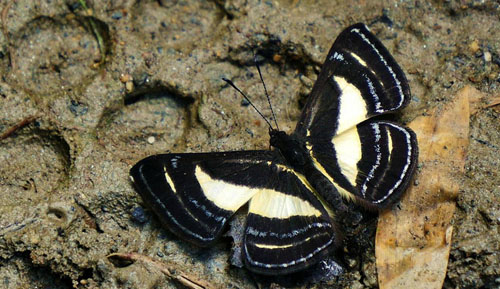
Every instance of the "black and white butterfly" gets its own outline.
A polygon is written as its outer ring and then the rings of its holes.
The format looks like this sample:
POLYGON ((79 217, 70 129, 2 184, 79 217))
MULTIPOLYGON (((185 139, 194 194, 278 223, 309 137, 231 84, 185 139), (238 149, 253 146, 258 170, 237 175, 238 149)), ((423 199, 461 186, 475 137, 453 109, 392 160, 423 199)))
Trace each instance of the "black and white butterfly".
POLYGON ((249 203, 242 252, 246 268, 261 274, 286 274, 302 270, 314 264, 331 252, 341 241, 334 222, 334 213, 343 207, 342 199, 353 200, 366 207, 382 209, 397 200, 408 185, 416 166, 418 151, 416 136, 411 130, 395 123, 372 118, 399 110, 410 102, 410 89, 404 73, 380 41, 362 24, 355 24, 344 30, 337 38, 329 52, 295 129, 290 135, 276 129, 270 128, 271 150, 240 151, 203 153, 177 153, 154 155, 141 160, 130 171, 131 178, 139 193, 166 227, 180 237, 200 246, 212 245, 222 233, 229 219, 241 207, 249 203))

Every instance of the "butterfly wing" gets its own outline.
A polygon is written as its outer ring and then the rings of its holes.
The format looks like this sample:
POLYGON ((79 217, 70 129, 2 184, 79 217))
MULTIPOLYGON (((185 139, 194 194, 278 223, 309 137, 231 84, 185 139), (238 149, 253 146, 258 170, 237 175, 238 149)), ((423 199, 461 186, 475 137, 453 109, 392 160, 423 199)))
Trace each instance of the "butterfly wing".
POLYGON ((418 154, 418 148, 415 134, 410 130, 391 122, 383 121, 366 121, 334 137, 330 142, 321 140, 313 141, 314 144, 307 146, 316 168, 334 189, 347 199, 354 199, 367 207, 384 208, 396 200, 406 188, 416 167, 418 154))
POLYGON ((384 46, 368 29, 364 24, 359 23, 346 28, 337 38, 329 52, 304 108, 303 113, 296 127, 295 132, 298 136, 324 137, 331 138, 371 117, 398 110, 407 105, 410 100, 410 89, 404 73, 384 46))
POLYGON ((266 163, 272 159, 271 151, 240 151, 242 152, 174 154, 153 155, 138 162, 130 171, 130 176, 137 190, 145 201, 152 209, 163 224, 180 237, 200 246, 207 246, 213 243, 221 234, 229 218, 256 193, 255 187, 262 185, 262 177, 270 174, 270 168, 266 163))
POLYGON ((132 168, 130 175, 138 191, 162 222, 173 232, 184 239, 201 246, 208 246, 219 237, 229 218, 242 206, 250 200, 248 216, 246 224, 243 255, 246 265, 250 270, 264 274, 283 274, 306 268, 331 251, 338 243, 339 238, 330 217, 318 199, 314 197, 315 192, 304 176, 287 167, 276 153, 271 151, 244 151, 238 152, 189 154, 168 154, 151 156, 141 161, 132 168))
POLYGON ((323 206, 316 196, 316 192, 304 176, 285 166, 273 164, 274 168, 267 187, 253 197, 250 201, 243 247, 243 253, 246 267, 255 272, 268 275, 287 274, 305 269, 318 261, 338 246, 341 239, 332 220, 323 206))
POLYGON ((309 173, 308 178, 326 200, 331 200, 336 192, 349 199, 356 199, 369 207, 383 208, 395 200, 406 187, 414 171, 417 161, 418 148, 415 134, 409 129, 393 123, 369 119, 375 116, 396 111, 407 105, 410 99, 409 85, 403 72, 384 46, 372 35, 364 24, 356 24, 342 31, 333 45, 324 64, 307 102, 294 134, 307 140, 306 146, 316 170, 309 173))

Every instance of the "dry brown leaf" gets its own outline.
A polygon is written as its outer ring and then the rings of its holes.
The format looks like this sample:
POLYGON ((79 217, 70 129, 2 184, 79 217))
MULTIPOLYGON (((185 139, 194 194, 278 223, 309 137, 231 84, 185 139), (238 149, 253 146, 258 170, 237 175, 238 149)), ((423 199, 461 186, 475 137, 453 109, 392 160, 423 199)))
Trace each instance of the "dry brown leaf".
POLYGON ((459 175, 463 173, 466 153, 468 145, 469 125, 469 99, 477 98, 477 90, 470 87, 465 87, 457 95, 454 101, 442 109, 435 109, 430 116, 424 116, 416 119, 409 125, 417 134, 420 152, 419 161, 419 169, 415 178, 415 185, 410 187, 403 197, 399 205, 382 213, 379 218, 376 239, 376 260, 379 284, 380 288, 422 288, 429 289, 442 287, 446 272, 453 228, 451 222, 455 208, 455 200, 457 196, 459 187, 459 175))

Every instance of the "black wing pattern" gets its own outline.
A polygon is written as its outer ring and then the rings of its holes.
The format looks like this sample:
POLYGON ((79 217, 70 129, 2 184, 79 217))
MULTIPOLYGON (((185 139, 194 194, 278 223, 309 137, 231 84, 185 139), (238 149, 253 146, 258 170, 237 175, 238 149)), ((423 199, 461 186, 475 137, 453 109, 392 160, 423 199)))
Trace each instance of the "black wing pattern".
POLYGON ((246 266, 252 270, 264 274, 282 274, 303 269, 329 252, 340 242, 333 223, 323 206, 315 196, 315 192, 304 176, 285 166, 276 153, 269 151, 242 151, 236 152, 189 154, 168 154, 151 156, 141 161, 132 168, 131 177, 138 191, 163 223, 173 232, 184 239, 201 246, 208 246, 220 236, 229 218, 242 206, 250 200, 243 252, 246 266))
POLYGON ((316 196, 317 194, 304 176, 284 165, 277 165, 272 169, 274 173, 270 175, 268 187, 273 189, 266 189, 257 194, 250 200, 243 249, 244 259, 247 267, 257 273, 269 275, 291 273, 305 268, 318 261, 340 244, 340 236, 337 232, 335 225, 322 204, 316 196))
MULTIPOLYGON (((305 139, 307 148, 316 168, 329 182, 317 189, 320 193, 336 191, 348 199, 355 199, 369 207, 384 208, 399 196, 410 180, 417 162, 418 148, 415 134, 409 129, 396 124, 370 119, 375 116, 396 111, 407 105, 410 99, 410 89, 404 73, 382 43, 372 35, 364 24, 355 24, 342 32, 331 48, 295 130, 294 134, 305 139)), ((320 178, 310 181, 315 186, 320 178)), ((331 199, 331 196, 324 195, 325 199, 331 199)))
POLYGON ((329 52, 311 92, 295 130, 295 134, 304 137, 309 135, 315 138, 320 137, 333 137, 371 117, 398 110, 407 105, 410 100, 410 91, 408 83, 402 70, 384 46, 368 29, 364 24, 359 23, 346 28, 337 38, 329 52))
POLYGON ((251 178, 252 174, 260 176, 270 169, 265 163, 271 160, 269 151, 246 151, 244 152, 206 153, 192 154, 172 154, 154 155, 142 160, 131 169, 130 175, 138 191, 160 219, 169 229, 181 237, 200 246, 207 246, 213 243, 220 235, 229 218, 256 193, 251 186, 237 186, 239 184, 251 181, 255 183, 262 179, 257 177, 251 178))

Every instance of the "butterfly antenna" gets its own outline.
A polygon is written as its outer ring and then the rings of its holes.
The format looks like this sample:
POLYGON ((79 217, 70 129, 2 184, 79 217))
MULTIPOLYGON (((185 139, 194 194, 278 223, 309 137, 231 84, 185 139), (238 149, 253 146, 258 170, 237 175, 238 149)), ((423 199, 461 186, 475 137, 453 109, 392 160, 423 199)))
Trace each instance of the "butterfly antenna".
POLYGON ((260 67, 258 64, 257 59, 257 55, 254 54, 254 61, 256 66, 262 83, 264 88, 266 97, 267 97, 268 103, 270 107, 275 124, 276 124, 277 130, 279 130, 279 127, 276 118, 276 116, 273 109, 268 92, 261 72, 260 67))
POLYGON ((222 79, 239 92, 244 98, 257 112, 266 122, 270 128, 272 131, 273 129, 271 123, 270 123, 265 116, 261 113, 244 93, 230 80, 225 78, 222 78, 222 79))

